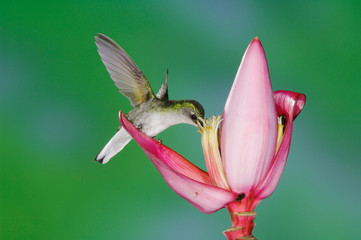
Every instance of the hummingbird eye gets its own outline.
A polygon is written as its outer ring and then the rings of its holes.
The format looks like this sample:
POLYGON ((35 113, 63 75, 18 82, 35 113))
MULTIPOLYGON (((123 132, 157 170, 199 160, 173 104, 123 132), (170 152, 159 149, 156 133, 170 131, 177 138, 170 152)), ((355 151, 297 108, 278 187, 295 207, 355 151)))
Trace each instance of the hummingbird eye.
POLYGON ((195 120, 197 119, 197 116, 194 114, 192 114, 191 117, 194 121, 195 120))

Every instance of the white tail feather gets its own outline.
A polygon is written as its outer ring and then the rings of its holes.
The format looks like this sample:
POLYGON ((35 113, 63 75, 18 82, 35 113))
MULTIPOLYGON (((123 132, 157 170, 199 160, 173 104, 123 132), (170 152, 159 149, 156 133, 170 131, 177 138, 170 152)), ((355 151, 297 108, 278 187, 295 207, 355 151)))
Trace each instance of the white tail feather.
POLYGON ((97 156, 95 160, 103 164, 107 163, 110 159, 123 149, 129 142, 132 138, 125 129, 121 127, 119 130, 110 140, 100 152, 97 156))

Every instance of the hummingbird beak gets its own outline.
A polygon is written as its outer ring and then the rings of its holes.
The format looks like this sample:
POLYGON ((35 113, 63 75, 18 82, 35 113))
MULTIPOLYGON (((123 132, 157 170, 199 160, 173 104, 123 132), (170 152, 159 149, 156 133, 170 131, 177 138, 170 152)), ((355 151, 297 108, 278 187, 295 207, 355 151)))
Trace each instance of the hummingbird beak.
POLYGON ((198 117, 196 122, 198 126, 199 129, 203 128, 205 125, 204 119, 203 119, 200 117, 198 117))

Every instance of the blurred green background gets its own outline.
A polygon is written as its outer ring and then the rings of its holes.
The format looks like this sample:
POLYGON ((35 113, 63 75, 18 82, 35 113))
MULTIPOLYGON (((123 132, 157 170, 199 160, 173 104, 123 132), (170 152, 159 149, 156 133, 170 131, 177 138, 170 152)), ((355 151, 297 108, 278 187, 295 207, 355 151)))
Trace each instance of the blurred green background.
MULTIPOLYGON (((259 36, 266 51, 273 88, 306 93, 307 104, 295 124, 292 146, 286 167, 278 187, 272 196, 260 203, 254 233, 258 239, 358 239, 360 235, 361 213, 360 110, 361 40, 360 1, 294 1, 119 1, 2 1, 0 8, 0 145, 1 150, 0 173, 0 239, 225 239, 221 232, 231 225, 227 211, 223 209, 212 215, 203 214, 173 192, 135 142, 131 143, 107 165, 94 163, 94 158, 119 126, 118 110, 131 110, 128 100, 119 94, 98 56, 93 37, 98 32, 108 35, 123 46, 148 78, 155 91, 159 88, 169 67, 169 94, 172 99, 196 99, 204 105, 207 116, 221 113, 242 56, 248 44, 255 36, 259 36)), ((178 125, 159 135, 165 143, 201 167, 205 168, 199 133, 192 126, 178 125)))

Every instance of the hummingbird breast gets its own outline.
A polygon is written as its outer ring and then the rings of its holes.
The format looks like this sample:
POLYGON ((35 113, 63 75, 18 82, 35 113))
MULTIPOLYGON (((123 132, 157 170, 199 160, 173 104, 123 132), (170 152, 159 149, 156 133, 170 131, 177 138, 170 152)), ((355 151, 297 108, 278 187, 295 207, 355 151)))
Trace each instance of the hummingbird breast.
POLYGON ((155 136, 169 127, 176 124, 181 123, 184 121, 178 112, 163 108, 163 104, 160 100, 156 99, 153 101, 149 101, 142 104, 136 107, 131 111, 126 116, 128 120, 132 122, 134 126, 149 136, 153 137, 155 136))

